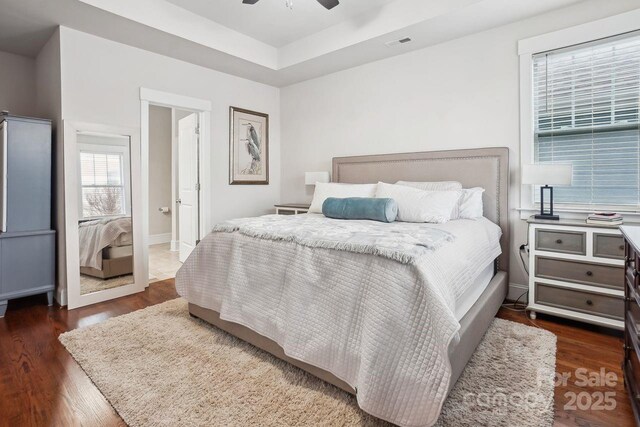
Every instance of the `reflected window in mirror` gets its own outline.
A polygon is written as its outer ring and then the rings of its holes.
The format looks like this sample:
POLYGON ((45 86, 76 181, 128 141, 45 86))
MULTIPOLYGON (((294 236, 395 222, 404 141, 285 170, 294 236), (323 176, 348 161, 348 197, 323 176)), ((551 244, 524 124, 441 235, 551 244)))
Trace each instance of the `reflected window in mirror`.
POLYGON ((131 215, 130 199, 130 174, 129 141, 127 137, 103 136, 82 134, 78 136, 80 181, 79 208, 79 215, 80 219, 101 218, 111 216, 131 215))

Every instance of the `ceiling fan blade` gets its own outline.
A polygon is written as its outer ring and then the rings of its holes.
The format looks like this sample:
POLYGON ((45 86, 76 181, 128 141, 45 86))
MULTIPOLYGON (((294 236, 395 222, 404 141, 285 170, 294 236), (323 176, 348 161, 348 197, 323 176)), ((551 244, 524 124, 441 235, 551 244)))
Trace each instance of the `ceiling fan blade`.
POLYGON ((327 9, 329 10, 338 5, 339 5, 339 0, 317 0, 319 3, 327 9))
POLYGON ((250 4, 252 5, 258 2, 260 0, 243 0, 243 4, 250 4))

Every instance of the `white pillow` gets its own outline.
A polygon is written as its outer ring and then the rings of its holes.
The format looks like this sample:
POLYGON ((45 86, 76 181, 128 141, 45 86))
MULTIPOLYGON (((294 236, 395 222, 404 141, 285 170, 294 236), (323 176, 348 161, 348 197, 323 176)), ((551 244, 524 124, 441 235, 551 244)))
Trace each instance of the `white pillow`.
POLYGON ((479 186, 474 188, 461 190, 461 195, 455 207, 454 207, 451 219, 475 219, 483 216, 483 205, 482 196, 485 190, 479 186))
POLYGON ((378 182, 375 198, 391 198, 395 200, 398 206, 398 221, 411 222, 445 223, 450 220, 453 209, 460 197, 460 191, 425 191, 407 186, 390 184, 378 182))
POLYGON ((463 185, 459 182, 453 181, 425 182, 419 182, 399 181, 395 183, 398 185, 402 185, 420 189, 426 191, 438 191, 461 190, 463 185))
POLYGON ((375 184, 354 184, 332 183, 321 183, 317 182, 315 186, 314 196, 311 204, 309 210, 310 213, 322 213, 322 206, 325 200, 330 197, 342 198, 351 197, 374 197, 377 185, 375 184))

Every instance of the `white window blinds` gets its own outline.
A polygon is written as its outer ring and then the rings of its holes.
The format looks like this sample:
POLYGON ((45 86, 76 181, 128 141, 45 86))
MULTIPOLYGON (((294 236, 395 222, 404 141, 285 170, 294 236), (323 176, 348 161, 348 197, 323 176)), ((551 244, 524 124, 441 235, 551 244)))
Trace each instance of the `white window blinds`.
POLYGON ((554 188, 554 203, 577 205, 640 206, 640 127, 638 114, 640 101, 640 33, 633 33, 590 43, 533 55, 534 132, 534 157, 536 163, 573 163, 573 186, 554 188))
POLYGON ((123 173, 123 154, 114 153, 80 152, 82 199, 82 214, 84 218, 126 214, 124 199, 125 195, 123 173))

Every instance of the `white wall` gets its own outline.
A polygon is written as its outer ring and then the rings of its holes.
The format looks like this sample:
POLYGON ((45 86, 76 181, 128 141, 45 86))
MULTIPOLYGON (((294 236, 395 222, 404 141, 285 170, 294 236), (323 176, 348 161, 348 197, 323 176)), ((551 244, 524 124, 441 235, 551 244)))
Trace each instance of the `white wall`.
POLYGON ((63 108, 62 113, 65 120, 100 123, 127 127, 140 128, 140 87, 144 87, 212 101, 212 150, 210 159, 201 159, 203 167, 211 168, 212 203, 207 209, 209 222, 213 223, 233 217, 249 216, 267 213, 280 198, 280 100, 277 88, 222 73, 63 27, 61 31, 62 53, 63 108), (270 186, 229 186, 228 181, 229 143, 229 106, 236 106, 270 114, 270 186))
POLYGON ((57 264, 56 272, 58 285, 56 291, 56 298, 59 303, 66 304, 66 251, 64 205, 64 184, 62 164, 63 164, 62 111, 60 44, 60 32, 56 31, 39 53, 35 61, 35 82, 34 87, 37 94, 36 106, 37 116, 51 119, 54 133, 53 139, 55 160, 53 164, 54 186, 54 198, 56 202, 53 208, 53 222, 56 230, 57 264))
POLYGON ((36 89, 35 85, 36 77, 36 63, 35 59, 0 51, 0 111, 7 110, 16 115, 32 116, 36 116, 36 89))
MULTIPOLYGON (((279 89, 198 66, 94 36, 64 27, 60 27, 61 96, 62 100, 61 117, 65 120, 140 129, 140 88, 144 87, 212 101, 211 135, 212 139, 211 158, 201 160, 201 167, 211 169, 211 205, 205 207, 206 221, 214 223, 231 218, 269 213, 280 198, 280 104, 279 89), (229 106, 237 106, 270 114, 270 184, 265 186, 229 186, 228 181, 229 143, 229 106)), ((59 247, 61 254, 58 265, 59 277, 58 295, 65 295, 66 281, 62 251, 65 246, 59 247)), ((63 195, 59 195, 57 202, 58 208, 64 205, 63 195)), ((59 234, 64 233, 63 223, 58 229, 59 234)), ((58 159, 57 165, 62 165, 62 160, 58 159)), ((66 304, 64 296, 59 301, 66 304)))
MULTIPOLYGON (((624 0, 615 1, 593 0, 477 34, 283 88, 281 92, 282 126, 282 202, 309 201, 313 190, 304 186, 304 171, 331 171, 331 157, 338 156, 501 146, 510 148, 511 181, 510 204, 512 209, 519 206, 519 74, 517 48, 518 40, 615 14, 638 7, 638 1, 624 0)), ((520 220, 517 211, 511 210, 512 241, 510 273, 510 282, 525 285, 527 280, 518 255, 518 247, 526 241, 526 223, 520 220)))
POLYGON ((173 209, 171 185, 172 179, 172 113, 170 108, 155 106, 150 106, 149 113, 149 226, 149 236, 168 234, 172 233, 172 215, 173 209), (166 206, 172 209, 169 214, 160 212, 158 208, 166 206))

